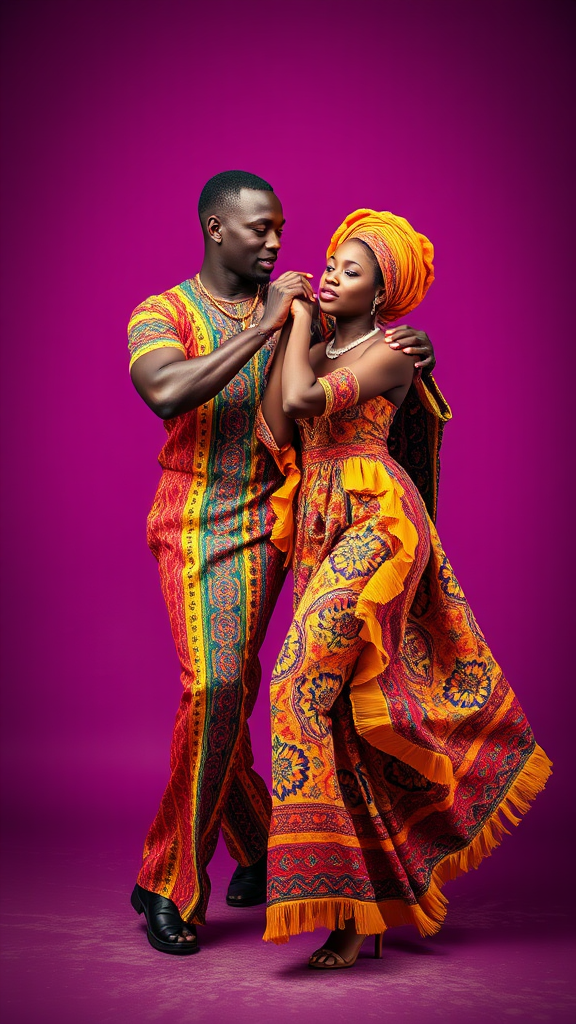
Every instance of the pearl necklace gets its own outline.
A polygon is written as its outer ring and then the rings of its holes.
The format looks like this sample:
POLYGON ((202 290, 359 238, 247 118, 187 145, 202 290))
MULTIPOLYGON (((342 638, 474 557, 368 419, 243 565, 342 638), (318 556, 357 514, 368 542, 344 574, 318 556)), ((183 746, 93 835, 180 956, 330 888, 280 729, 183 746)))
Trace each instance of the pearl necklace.
POLYGON ((373 330, 357 339, 341 349, 334 349, 334 339, 331 339, 326 346, 326 356, 331 359, 335 359, 353 349, 366 340, 367 340, 378 332, 380 328, 376 327, 373 330))
MULTIPOLYGON (((212 294, 208 290, 201 281, 198 273, 195 278, 201 290, 208 298, 214 307, 227 317, 240 322, 251 319, 260 298, 260 290, 259 286, 253 302, 248 311, 241 315, 237 315, 230 311, 223 308, 212 294)), ((247 300, 222 300, 222 301, 237 305, 247 300)))

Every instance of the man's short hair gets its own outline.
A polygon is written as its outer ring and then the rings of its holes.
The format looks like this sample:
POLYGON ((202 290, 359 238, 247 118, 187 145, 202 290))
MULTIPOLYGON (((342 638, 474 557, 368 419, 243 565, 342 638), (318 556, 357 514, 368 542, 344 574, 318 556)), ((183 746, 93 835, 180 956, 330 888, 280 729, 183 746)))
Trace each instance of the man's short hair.
POLYGON ((249 172, 234 170, 219 173, 210 178, 201 191, 198 204, 198 213, 201 220, 207 212, 214 211, 223 206, 228 205, 237 197, 242 189, 248 189, 260 191, 273 191, 272 186, 262 178, 249 172))

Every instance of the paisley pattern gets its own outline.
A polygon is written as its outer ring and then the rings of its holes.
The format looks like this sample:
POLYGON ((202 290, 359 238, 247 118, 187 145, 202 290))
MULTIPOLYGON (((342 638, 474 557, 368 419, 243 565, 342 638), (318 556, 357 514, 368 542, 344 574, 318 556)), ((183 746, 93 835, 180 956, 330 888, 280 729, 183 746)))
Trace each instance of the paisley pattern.
MULTIPOLYGON (((330 374, 331 415, 300 422, 302 468, 294 543, 294 617, 272 678, 271 699, 275 781, 269 849, 269 877, 266 939, 277 942, 318 926, 335 927, 340 915, 355 917, 357 932, 376 933, 390 925, 414 923, 424 935, 438 930, 447 909, 440 888, 446 878, 477 864, 501 838, 500 813, 515 822, 545 781, 550 763, 535 742, 528 722, 474 620, 413 480, 391 457, 386 442, 396 409, 381 397, 356 405, 350 381, 330 374)), ((279 465, 294 464, 295 454, 282 460, 267 429, 259 431, 279 465)))

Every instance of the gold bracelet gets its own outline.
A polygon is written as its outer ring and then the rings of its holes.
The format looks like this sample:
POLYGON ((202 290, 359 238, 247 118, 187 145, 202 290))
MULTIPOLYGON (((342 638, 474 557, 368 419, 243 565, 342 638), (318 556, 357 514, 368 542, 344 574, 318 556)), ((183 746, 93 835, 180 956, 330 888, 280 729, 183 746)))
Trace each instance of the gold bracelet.
POLYGON ((330 416, 334 403, 334 393, 332 388, 326 377, 319 377, 316 381, 320 384, 324 391, 326 400, 326 406, 324 412, 320 415, 326 416, 330 416))

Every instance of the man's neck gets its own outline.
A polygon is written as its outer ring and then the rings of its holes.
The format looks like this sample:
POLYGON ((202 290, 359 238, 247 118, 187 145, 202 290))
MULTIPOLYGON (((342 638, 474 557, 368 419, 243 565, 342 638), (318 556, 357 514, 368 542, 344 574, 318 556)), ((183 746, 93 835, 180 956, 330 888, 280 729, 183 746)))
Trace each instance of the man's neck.
POLYGON ((231 301, 239 301, 243 299, 252 297, 256 294, 258 286, 255 281, 241 277, 236 273, 221 265, 213 263, 205 258, 200 271, 200 279, 205 288, 216 297, 231 301))

